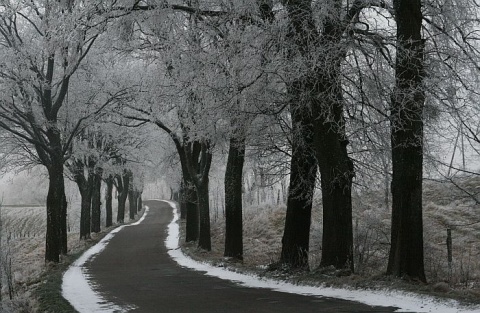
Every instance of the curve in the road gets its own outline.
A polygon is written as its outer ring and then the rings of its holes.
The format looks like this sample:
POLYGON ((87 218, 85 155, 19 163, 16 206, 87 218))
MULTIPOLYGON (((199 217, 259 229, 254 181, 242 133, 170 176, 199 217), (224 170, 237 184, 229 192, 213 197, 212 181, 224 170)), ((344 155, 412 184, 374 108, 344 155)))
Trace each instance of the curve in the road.
POLYGON ((402 312, 434 312, 459 312, 430 306, 421 299, 413 300, 398 294, 375 294, 359 291, 345 291, 340 289, 305 287, 268 280, 260 280, 246 275, 230 272, 224 269, 216 268, 186 258, 178 247, 178 217, 174 203, 162 201, 153 200, 145 202, 150 209, 147 220, 135 227, 125 228, 114 236, 103 251, 94 258, 87 259, 83 267, 87 272, 97 291, 101 293, 102 301, 109 304, 110 311, 78 311, 82 312, 210 312, 379 312, 395 312, 393 306, 402 307, 402 312), (332 299, 337 296, 343 297, 350 300, 332 299), (385 303, 391 307, 373 306, 385 303), (365 303, 354 302, 349 300, 361 301, 365 303), (422 310, 415 310, 423 306, 422 310))

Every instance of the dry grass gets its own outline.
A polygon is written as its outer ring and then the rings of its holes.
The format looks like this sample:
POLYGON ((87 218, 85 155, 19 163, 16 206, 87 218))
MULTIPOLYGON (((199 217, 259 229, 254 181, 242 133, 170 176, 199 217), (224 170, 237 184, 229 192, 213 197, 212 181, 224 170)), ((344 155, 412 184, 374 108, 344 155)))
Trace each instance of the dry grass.
MULTIPOLYGON (((38 304, 33 291, 42 283, 42 276, 49 271, 49 267, 44 261, 45 246, 46 212, 45 207, 26 207, 17 206, 13 207, 1 207, 2 224, 1 249, 2 261, 0 265, 4 268, 3 300, 0 308, 2 312, 37 312, 38 304), (11 276, 13 292, 13 299, 9 299, 10 295, 7 280, 11 276)), ((84 250, 99 240, 112 228, 104 229, 98 234, 92 233, 90 240, 79 240, 79 230, 80 206, 79 202, 74 202, 69 206, 68 217, 68 255, 74 255, 84 250)), ((128 210, 126 210, 125 222, 129 220, 128 210)), ((116 221, 116 209, 112 218, 116 221)), ((106 216, 103 211, 102 216, 106 216)))
MULTIPOLYGON (((197 259, 210 261, 214 264, 234 266, 236 270, 253 271, 260 275, 271 275, 295 281, 302 281, 310 284, 345 285, 362 288, 371 288, 375 286, 382 288, 399 288, 418 292, 444 296, 479 303, 480 297, 480 223, 472 223, 480 220, 480 206, 462 191, 447 183, 426 182, 424 186, 424 221, 425 263, 428 285, 415 285, 384 276, 388 259, 391 215, 383 202, 383 192, 372 192, 354 196, 354 241, 356 274, 349 277, 336 277, 334 273, 318 269, 321 255, 322 224, 321 199, 315 199, 312 220, 310 247, 310 264, 311 272, 290 274, 283 273, 269 273, 265 270, 269 264, 279 260, 286 208, 284 206, 276 207, 267 205, 247 208, 244 213, 244 263, 228 264, 228 260, 222 257, 224 244, 224 222, 220 215, 212 224, 212 253, 199 252, 191 243, 188 247, 190 255, 197 259), (446 244, 447 227, 452 228, 453 246, 453 259, 451 272, 448 267, 446 244)), ((455 182, 472 193, 480 192, 480 178, 459 180, 455 182)))

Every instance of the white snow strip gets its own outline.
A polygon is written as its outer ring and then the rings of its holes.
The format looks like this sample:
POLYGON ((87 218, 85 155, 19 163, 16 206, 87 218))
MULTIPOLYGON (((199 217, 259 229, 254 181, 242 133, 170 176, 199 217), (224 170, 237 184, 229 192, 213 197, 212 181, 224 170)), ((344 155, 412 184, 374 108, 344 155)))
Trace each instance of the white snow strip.
POLYGON ((106 248, 106 246, 116 233, 126 227, 139 225, 145 218, 149 210, 148 206, 145 206, 145 210, 143 215, 137 222, 127 225, 123 225, 114 229, 110 232, 95 245, 82 254, 82 256, 75 261, 63 275, 62 288, 62 296, 80 313, 108 313, 127 312, 135 307, 132 306, 122 307, 106 301, 102 296, 93 290, 92 284, 89 280, 89 276, 85 271, 84 265, 88 260, 92 259, 106 248))
POLYGON ((289 283, 271 279, 265 279, 235 272, 222 268, 214 267, 210 265, 196 261, 186 256, 181 250, 178 243, 179 239, 178 210, 176 203, 172 201, 163 201, 168 203, 173 209, 174 217, 168 227, 168 236, 165 242, 169 255, 181 266, 204 272, 208 275, 232 281, 247 287, 272 289, 279 292, 335 298, 354 301, 373 306, 395 307, 402 312, 424 312, 447 313, 476 313, 480 312, 480 306, 463 306, 458 302, 454 300, 449 300, 439 299, 429 296, 420 296, 415 294, 398 291, 387 291, 357 290, 326 287, 317 287, 296 285, 289 283))

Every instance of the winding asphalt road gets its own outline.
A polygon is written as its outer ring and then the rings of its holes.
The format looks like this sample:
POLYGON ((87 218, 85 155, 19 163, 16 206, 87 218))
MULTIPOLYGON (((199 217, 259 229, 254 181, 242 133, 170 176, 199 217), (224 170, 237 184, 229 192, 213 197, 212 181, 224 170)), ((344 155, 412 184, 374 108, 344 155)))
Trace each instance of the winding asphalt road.
POLYGON ((98 292, 108 301, 123 306, 135 307, 128 312, 193 312, 197 313, 262 312, 288 313, 313 312, 394 312, 395 308, 375 307, 343 300, 291 294, 264 289, 242 287, 232 282, 204 275, 203 273, 180 267, 168 254, 164 242, 167 235, 167 226, 173 218, 171 207, 166 202, 152 200, 144 202, 150 209, 146 219, 137 226, 124 228, 111 239, 105 250, 86 264, 87 271, 98 292))

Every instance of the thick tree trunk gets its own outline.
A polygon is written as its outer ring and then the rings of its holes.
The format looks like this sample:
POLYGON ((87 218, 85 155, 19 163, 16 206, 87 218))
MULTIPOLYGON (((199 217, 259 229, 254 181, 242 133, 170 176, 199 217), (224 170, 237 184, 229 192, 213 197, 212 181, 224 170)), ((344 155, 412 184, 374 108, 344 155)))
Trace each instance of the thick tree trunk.
POLYGON ((125 213, 126 200, 127 200, 130 182, 129 177, 130 179, 130 177, 129 173, 125 171, 123 175, 121 176, 117 176, 117 186, 119 194, 118 195, 118 207, 117 222, 120 223, 124 223, 125 213))
POLYGON ((243 260, 243 220, 242 216, 243 212, 242 203, 242 189, 243 179, 242 175, 245 157, 245 138, 236 138, 234 134, 230 139, 230 144, 227 162, 224 182, 225 188, 225 246, 224 257, 231 257, 239 260, 243 260))
POLYGON ((186 163, 189 175, 194 184, 197 197, 199 220, 199 234, 198 247, 210 251, 211 249, 210 219, 209 198, 209 174, 212 158, 212 154, 210 150, 210 143, 207 139, 202 141, 195 141, 187 143, 185 149, 186 163))
MULTIPOLYGON (((341 43, 346 26, 342 21, 344 13, 341 0, 336 0, 330 4, 326 4, 330 13, 322 21, 321 29, 323 33, 319 33, 312 13, 311 0, 285 2, 293 32, 293 39, 300 54, 305 58, 306 65, 313 70, 302 78, 303 82, 298 88, 301 94, 301 99, 306 103, 300 104, 311 109, 315 124, 314 131, 315 151, 320 170, 323 206, 323 238, 321 266, 333 266, 340 269, 349 268, 353 271, 353 235, 351 193, 352 181, 354 173, 353 164, 347 153, 347 146, 348 142, 345 136, 343 113, 343 104, 341 78, 341 62, 345 57, 345 46, 341 43), (322 50, 318 51, 319 46, 322 50), (311 60, 315 62, 310 64, 311 60)), ((348 10, 349 15, 355 16, 355 10, 348 10)))
POLYGON ((199 222, 199 236, 198 247, 207 251, 211 251, 211 239, 210 228, 209 193, 209 181, 207 176, 206 178, 202 179, 201 184, 197 184, 196 188, 198 200, 199 222))
MULTIPOLYGON (((305 106, 292 105, 291 111, 292 123, 292 153, 290 175, 290 182, 287 203, 287 208, 280 260, 280 263, 286 265, 292 269, 309 269, 308 257, 311 220, 312 200, 315 186, 317 166, 313 144, 313 122, 311 119, 311 114, 305 106)), ((295 101, 298 99, 291 99, 295 101)))
POLYGON ((58 158, 60 160, 55 160, 55 157, 54 160, 48 168, 49 180, 49 185, 47 197, 47 223, 46 242, 45 261, 58 263, 60 254, 62 253, 66 253, 67 247, 65 246, 66 242, 66 223, 65 192, 63 166, 63 158, 58 158))
POLYGON ((343 125, 343 102, 341 97, 340 74, 340 64, 336 68, 332 67, 327 76, 322 74, 319 80, 321 83, 319 92, 323 100, 314 105, 315 129, 315 142, 316 154, 320 169, 323 211, 322 259, 320 267, 333 266, 338 269, 348 268, 353 272, 354 268, 353 257, 353 235, 352 212, 352 200, 351 195, 354 172, 353 161, 348 157, 347 146, 348 142, 345 137, 343 125))
POLYGON ((110 227, 113 223, 112 219, 113 207, 112 203, 113 197, 112 192, 113 194, 113 189, 114 181, 113 183, 113 178, 111 175, 106 179, 106 183, 107 187, 105 198, 106 204, 106 227, 110 227))
POLYGON ((386 274, 426 282, 424 267, 422 200, 423 157, 423 119, 424 93, 422 84, 424 73, 424 63, 423 59, 424 43, 421 37, 422 17, 420 0, 394 0, 395 16, 397 23, 396 90, 392 100, 391 121, 392 171, 392 213, 391 246, 386 274))
POLYGON ((101 189, 102 175, 103 171, 101 168, 97 168, 94 175, 93 179, 92 194, 92 209, 91 230, 96 233, 101 232, 101 189))
POLYGON ((186 242, 192 242, 198 240, 199 236, 199 219, 198 204, 197 195, 193 183, 186 182, 184 189, 184 199, 186 210, 186 242))

